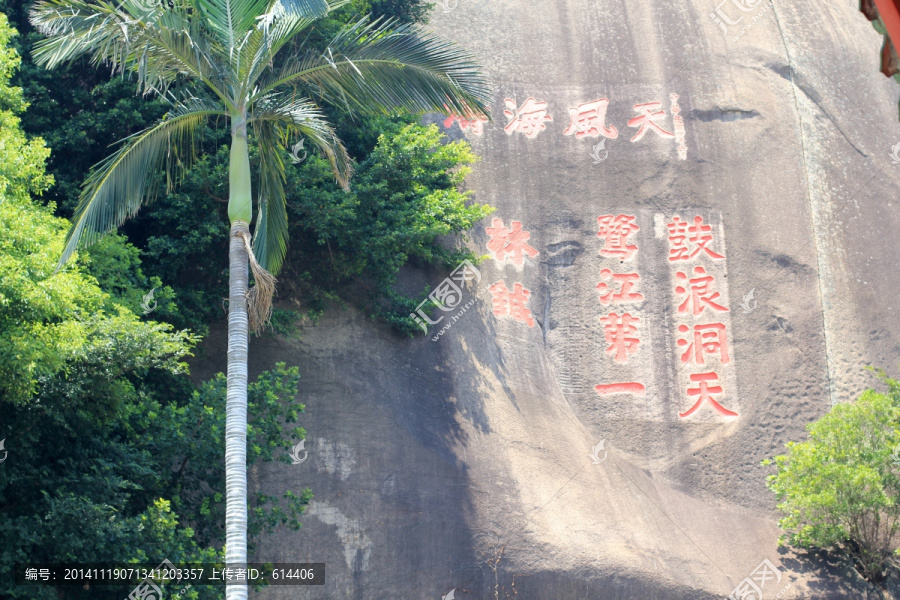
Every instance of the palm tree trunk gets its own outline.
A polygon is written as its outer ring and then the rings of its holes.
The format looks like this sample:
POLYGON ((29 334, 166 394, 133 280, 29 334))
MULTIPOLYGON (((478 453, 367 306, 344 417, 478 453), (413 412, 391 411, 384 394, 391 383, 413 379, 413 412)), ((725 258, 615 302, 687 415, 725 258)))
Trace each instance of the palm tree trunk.
MULTIPOLYGON (((225 464, 226 470, 226 564, 231 567, 241 567, 247 562, 247 463, 246 459, 248 359, 249 329, 247 303, 249 255, 244 244, 244 235, 249 235, 251 200, 249 165, 245 117, 236 114, 233 118, 233 136, 229 168, 229 216, 232 223, 229 254, 229 288, 227 383, 225 464)), ((226 586, 226 600, 246 600, 248 595, 247 585, 226 586)))
MULTIPOLYGON (((237 220, 231 228, 230 249, 230 286, 228 320, 227 387, 225 452, 226 484, 226 563, 232 567, 240 567, 247 559, 247 478, 246 459, 248 359, 249 328, 247 311, 248 257, 241 234, 250 232, 247 223, 237 220)), ((245 600, 247 596, 247 586, 228 585, 226 589, 226 600, 245 600)))

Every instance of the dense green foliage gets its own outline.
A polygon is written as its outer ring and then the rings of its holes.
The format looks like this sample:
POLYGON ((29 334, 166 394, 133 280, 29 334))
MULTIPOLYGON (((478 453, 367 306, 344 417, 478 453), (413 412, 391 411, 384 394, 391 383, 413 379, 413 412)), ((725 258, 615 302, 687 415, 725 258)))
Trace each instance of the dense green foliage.
MULTIPOLYGON (((103 74, 84 61, 79 67, 51 72, 35 67, 28 52, 39 37, 26 21, 29 2, 0 1, 24 35, 13 37, 5 24, 0 27, 0 433, 9 455, 0 467, 0 566, 23 562, 161 561, 212 561, 223 557, 225 380, 222 374, 197 388, 186 378, 185 360, 206 324, 222 317, 227 278, 227 127, 212 125, 200 133, 201 156, 175 192, 162 195, 117 234, 106 237, 57 274, 53 271, 88 169, 109 154, 109 145, 157 120, 168 108, 157 100, 136 95, 133 79, 103 74), (141 303, 152 289, 154 311, 144 316, 141 303)), ((282 281, 285 296, 301 297, 311 310, 321 310, 328 301, 354 301, 372 315, 411 331, 405 317, 413 300, 394 291, 398 271, 406 263, 452 265, 464 254, 441 245, 441 236, 462 233, 491 209, 471 204, 458 188, 474 156, 465 143, 443 144, 437 129, 416 125, 414 116, 361 117, 341 107, 324 107, 358 166, 349 194, 337 188, 324 161, 313 154, 289 172, 286 183, 292 228, 290 249, 282 281)), ((295 424, 304 407, 296 402, 298 371, 279 365, 249 386, 248 463, 273 460, 290 462, 284 449, 306 436, 300 426, 284 432, 283 423, 295 424)), ((369 12, 406 21, 422 21, 427 6, 419 0, 358 0, 322 21, 311 36, 324 41, 356 15, 369 12)), ((260 494, 250 500, 250 540, 280 524, 295 528, 311 493, 306 489, 277 498, 260 494)), ((129 590, 113 588, 13 588, 5 573, 0 579, 0 598, 123 598, 129 590)), ((195 586, 185 598, 219 598, 221 588, 195 586)), ((274 318, 277 332, 290 332, 294 319, 282 310, 274 318)))
MULTIPOLYGON (((278 299, 299 298, 310 311, 318 312, 333 300, 349 302, 409 333, 417 329, 407 316, 420 299, 399 294, 393 286, 400 268, 407 262, 451 266, 455 253, 442 250, 440 234, 462 232, 487 213, 488 208, 466 207, 456 189, 462 178, 455 174, 475 158, 461 144, 430 157, 442 145, 439 136, 414 123, 412 116, 371 117, 352 113, 344 107, 323 105, 325 114, 359 166, 346 198, 314 155, 288 172, 287 190, 292 230, 287 260, 293 270, 282 275, 278 299), (373 186, 379 173, 390 173, 389 185, 373 186)), ((119 268, 112 275, 102 266, 112 266, 108 252, 93 246, 88 252, 97 259, 85 268, 100 279, 115 279, 122 302, 136 310, 142 296, 153 289, 159 306, 152 317, 203 334, 208 323, 223 318, 222 300, 227 296, 227 234, 229 223, 226 211, 229 130, 224 123, 206 128, 200 136, 202 156, 173 194, 163 195, 120 230, 140 252, 141 269, 119 268)), ((120 76, 109 77, 85 61, 64 70, 47 71, 32 64, 28 51, 40 38, 27 21, 28 2, 0 1, 0 8, 9 11, 14 24, 23 32, 17 45, 26 58, 17 80, 32 104, 22 123, 29 134, 42 136, 53 150, 48 169, 56 181, 44 197, 57 203, 59 216, 71 216, 89 168, 109 154, 111 144, 151 124, 167 110, 160 100, 136 95, 134 80, 120 76)), ((306 42, 323 48, 339 28, 362 14, 422 23, 429 5, 419 0, 356 0, 318 22, 306 42)))
MULTIPOLYGON (((0 12, 7 14, 12 25, 21 33, 12 45, 25 60, 14 83, 23 88, 32 108, 23 116, 23 127, 28 134, 42 137, 54 152, 47 169, 57 182, 48 192, 47 198, 58 203, 65 216, 70 216, 77 202, 82 184, 90 168, 108 155, 112 145, 162 116, 167 110, 166 104, 157 98, 136 94, 134 81, 126 76, 112 76, 83 60, 79 67, 52 71, 33 65, 29 51, 41 37, 29 23, 28 14, 32 2, 27 0, 0 0, 0 12)), ((422 22, 429 5, 419 0, 356 0, 317 22, 314 34, 323 44, 345 23, 357 16, 371 13, 374 17, 393 18, 405 22, 422 22)), ((360 122, 342 118, 332 119, 352 155, 358 158, 375 144, 370 130, 366 136, 360 129, 360 122)), ((226 126, 208 136, 211 150, 231 139, 226 126)))
POLYGON ((464 258, 474 258, 468 251, 448 250, 436 242, 440 236, 464 232, 493 210, 480 204, 466 205, 468 194, 457 190, 475 158, 465 141, 441 145, 438 127, 411 125, 388 127, 373 151, 360 166, 349 195, 335 189, 324 161, 313 157, 304 163, 292 185, 289 205, 292 227, 292 239, 298 240, 284 279, 304 283, 319 303, 312 306, 319 309, 328 292, 359 281, 365 282, 369 287, 356 286, 353 297, 374 316, 393 323, 398 328, 411 333, 414 329, 407 316, 421 299, 410 298, 394 291, 397 274, 405 264, 437 264, 451 269, 464 258))
POLYGON ((9 45, 14 33, 3 18, 4 25, 0 30, 0 191, 6 198, 23 199, 32 193, 39 194, 46 190, 53 182, 52 177, 45 174, 44 162, 49 155, 49 151, 41 140, 28 141, 20 127, 20 115, 28 106, 21 89, 10 84, 12 78, 20 67, 21 59, 17 52, 9 45))
MULTIPOLYGON (((5 48, 11 31, 0 14, 0 326, 0 439, 5 440, 5 458, 0 466, 0 568, 24 562, 173 561, 212 561, 221 559, 224 478, 225 378, 221 374, 196 389, 186 377, 185 360, 198 337, 165 324, 141 319, 134 311, 132 285, 145 283, 136 249, 114 235, 59 273, 54 270, 69 223, 32 198, 52 183, 43 170, 48 151, 40 139, 28 141, 21 131, 16 113, 26 108, 19 91, 8 84, 18 59, 5 48)), ((282 423, 295 423, 304 406, 293 402, 299 379, 296 369, 279 365, 249 386, 248 463, 278 459, 290 462, 284 449, 306 436, 298 425, 285 434, 282 423)), ((258 535, 278 525, 300 527, 297 519, 312 496, 308 490, 276 498, 260 494, 251 499, 251 535, 258 535)), ((0 578, 0 597, 51 600, 62 598, 123 598, 129 591, 110 587, 96 589, 35 587, 15 588, 6 570, 0 578)), ((185 598, 220 597, 221 589, 197 586, 185 598)), ((158 311, 167 305, 162 293, 158 311)))
POLYGON ((900 412, 900 382, 890 379, 882 372, 881 379, 889 387, 886 394, 867 389, 855 402, 837 405, 826 415, 808 426, 809 438, 806 442, 792 442, 787 445, 788 453, 774 458, 778 473, 769 476, 768 485, 776 494, 779 508, 784 515, 778 524, 787 532, 781 540, 797 546, 839 549, 851 555, 861 574, 868 580, 876 583, 883 580, 893 557, 900 546, 900 412))
MULTIPOLYGON (((116 141, 147 126, 168 110, 162 102, 137 95, 133 79, 98 72, 84 60, 77 68, 50 72, 33 65, 29 50, 39 38, 26 20, 30 2, 0 1, 0 7, 24 33, 16 38, 5 24, 0 25, 0 403, 0 436, 9 455, 0 467, 0 566, 19 562, 106 561, 212 561, 223 557, 225 379, 221 374, 198 388, 189 382, 184 361, 198 340, 208 322, 221 317, 227 282, 227 163, 229 130, 214 124, 200 133, 201 157, 175 192, 163 195, 116 235, 107 236, 58 273, 53 272, 85 177, 116 141), (153 312, 143 316, 142 303, 153 290, 153 312)), ((394 292, 397 273, 406 262, 452 265, 462 253, 439 245, 441 236, 463 232, 491 209, 470 204, 458 187, 474 157, 465 143, 443 144, 438 130, 417 125, 413 116, 360 117, 341 107, 324 107, 358 167, 351 192, 340 191, 322 159, 311 155, 288 174, 292 245, 282 283, 318 311, 330 300, 356 299, 369 313, 408 328, 403 318, 412 300, 394 292)), ((298 371, 279 365, 249 386, 248 463, 288 459, 285 449, 306 436, 300 426, 284 432, 284 423, 294 424, 304 407, 296 402, 298 371)), ((357 0, 319 23, 311 38, 325 40, 348 21, 363 13, 421 22, 427 5, 418 0, 357 0)), ((306 489, 277 498, 260 494, 250 500, 250 539, 281 524, 295 528, 311 494, 306 489)), ((0 598, 122 598, 127 588, 13 588, 5 573, 0 579, 0 598)), ((197 586, 185 598, 220 597, 221 589, 197 586)), ((293 317, 276 311, 277 332, 291 331, 293 317)))
MULTIPOLYGON (((439 242, 440 236, 463 233, 493 209, 467 202, 468 194, 457 190, 475 157, 465 142, 443 144, 437 127, 416 125, 407 117, 373 119, 367 123, 385 131, 373 139, 373 148, 359 164, 348 194, 335 185, 327 161, 311 154, 289 173, 285 184, 292 238, 279 289, 280 298, 301 297, 310 311, 319 312, 332 299, 345 298, 373 316, 392 323, 399 329, 410 333, 415 329, 407 316, 421 299, 410 298, 394 291, 397 274, 405 263, 435 264, 450 268, 470 253, 445 249, 439 242)), ((143 210, 135 220, 124 227, 133 242, 144 249, 144 266, 159 288, 159 281, 170 282, 177 297, 162 310, 160 317, 179 326, 197 326, 222 316, 222 299, 227 296, 227 271, 220 257, 227 254, 228 217, 226 212, 228 148, 220 145, 218 153, 201 157, 178 190, 143 210)), ((149 284, 136 289, 150 289, 149 284)))

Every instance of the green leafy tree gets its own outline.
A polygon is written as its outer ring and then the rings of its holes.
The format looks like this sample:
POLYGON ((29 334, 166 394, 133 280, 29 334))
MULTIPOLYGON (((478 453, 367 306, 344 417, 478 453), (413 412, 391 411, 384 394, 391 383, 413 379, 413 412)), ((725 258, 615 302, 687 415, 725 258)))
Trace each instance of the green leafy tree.
MULTIPOLYGON (((20 35, 12 42, 24 60, 15 81, 31 104, 31 110, 22 116, 26 134, 42 137, 54 152, 47 164, 56 182, 43 196, 56 203, 58 216, 71 217, 77 205, 82 184, 91 166, 105 158, 114 143, 155 123, 168 109, 163 99, 136 95, 133 80, 94 66, 87 60, 78 61, 64 71, 50 71, 33 64, 30 50, 42 37, 30 24, 28 16, 33 0, 0 0, 0 12, 6 13, 20 35)), ((419 0, 354 0, 349 4, 335 10, 316 22, 315 31, 306 41, 306 48, 314 46, 323 51, 341 27, 358 16, 371 13, 374 18, 396 19, 403 22, 424 22, 429 5, 419 0)), ((343 109, 322 106, 353 158, 360 159, 363 149, 356 140, 367 129, 369 119, 362 114, 351 120, 343 109)), ((212 128, 203 134, 204 144, 210 143, 214 153, 219 144, 228 142, 229 130, 212 128)), ((125 230, 132 242, 144 249, 142 232, 134 226, 125 230)), ((203 220, 193 223, 201 227, 203 220)), ((281 51, 290 53, 293 47, 281 51)), ((144 259, 145 269, 150 265, 144 259)))
MULTIPOLYGON (((860 573, 870 582, 879 583, 883 580, 900 543, 900 449, 900 383, 880 372, 881 379, 888 387, 888 394, 867 389, 855 402, 836 405, 829 413, 807 427, 809 440, 787 443, 788 452, 773 459, 778 472, 768 477, 768 486, 776 494, 779 509, 784 515, 778 524, 786 531, 781 541, 802 547, 814 547, 846 551, 853 559, 860 573)), ((762 464, 773 464, 770 459, 762 464)))
MULTIPOLYGON (((247 561, 246 437, 247 433, 247 354, 250 320, 258 331, 269 318, 274 279, 264 269, 278 272, 286 254, 288 231, 284 186, 284 153, 291 140, 301 135, 326 157, 339 184, 348 187, 352 159, 313 99, 343 102, 363 112, 388 112, 398 109, 485 115, 488 92, 485 82, 465 53, 411 26, 361 20, 338 31, 325 53, 301 51, 285 59, 278 54, 317 19, 348 2, 321 0, 163 0, 152 8, 140 0, 123 0, 119 5, 81 0, 44 0, 34 5, 31 22, 48 38, 34 48, 35 61, 50 68, 85 56, 136 75, 141 91, 169 99, 173 106, 158 123, 126 139, 117 151, 98 165, 86 182, 60 262, 61 266, 81 245, 90 244, 137 212, 142 204, 154 198, 158 188, 157 168, 166 167, 169 189, 192 163, 196 153, 196 132, 211 118, 226 118, 232 131, 228 166, 230 235, 229 240, 228 394, 226 437, 226 561, 238 564, 247 561), (253 216, 249 136, 252 131, 259 151, 258 217, 251 252, 249 225, 253 216), (256 285, 249 291, 248 263, 253 268, 256 285)), ((225 596, 231 600, 247 598, 246 586, 228 586, 225 596)))
POLYGON ((441 237, 464 232, 493 211, 491 207, 468 202, 470 193, 458 189, 476 158, 466 141, 442 144, 442 135, 435 125, 393 124, 380 136, 374 149, 360 165, 350 194, 339 193, 327 179, 327 165, 313 157, 297 169, 297 178, 288 184, 288 211, 300 218, 292 220, 292 238, 301 242, 292 246, 287 270, 296 286, 311 292, 313 308, 321 309, 330 292, 352 286, 353 294, 345 294, 373 317, 392 323, 397 329, 410 333, 420 331, 408 316, 422 299, 410 297, 395 291, 398 272, 408 263, 453 268, 463 259, 477 260, 470 251, 450 249, 437 243, 441 237))
POLYGON ((10 26, 5 15, 0 14, 0 193, 6 197, 20 200, 30 198, 30 194, 42 194, 53 182, 52 177, 46 175, 44 165, 49 153, 42 139, 27 140, 21 128, 20 115, 28 106, 21 88, 10 85, 11 79, 21 64, 21 58, 11 44, 11 40, 17 32, 10 26))
MULTIPOLYGON (((25 108, 19 89, 9 86, 9 77, 19 60, 6 44, 14 33, 0 13, 0 98, 6 99, 0 118, 0 267, 0 436, 6 448, 0 470, 0 597, 39 600, 78 599, 120 600, 130 590, 106 587, 17 587, 6 569, 17 563, 52 562, 176 562, 210 562, 222 559, 225 469, 220 457, 225 435, 226 380, 221 374, 196 390, 186 377, 185 359, 197 337, 166 324, 142 321, 129 309, 128 278, 141 276, 135 249, 111 235, 60 272, 54 272, 70 223, 52 215, 52 207, 35 203, 29 195, 42 193, 52 181, 43 170, 48 151, 39 139, 29 141, 20 129, 16 112, 25 108)), ((281 363, 249 385, 248 463, 275 460, 290 461, 283 450, 306 435, 296 422, 304 406, 293 402, 300 377, 281 363), (284 422, 296 424, 285 437, 284 422)), ((251 499, 250 540, 280 524, 296 528, 312 493, 287 491, 281 498, 259 493, 251 499)), ((216 588, 196 586, 183 598, 209 600, 221 594, 216 588)))
MULTIPOLYGON (((0 193, 0 394, 0 439, 6 439, 7 458, 0 467, 0 563, 136 561, 211 562, 222 559, 225 471, 221 458, 226 428, 226 378, 221 374, 195 391, 185 376, 184 362, 197 337, 160 323, 143 321, 108 294, 78 265, 53 273, 69 223, 26 198, 12 198, 0 193)), ((249 385, 248 464, 274 460, 289 461, 285 451, 292 443, 282 432, 282 423, 295 423, 305 407, 292 401, 297 393, 298 371, 280 364, 249 385)), ((279 525, 299 528, 299 518, 312 495, 306 489, 301 493, 287 492, 281 499, 261 493, 250 499, 249 535, 251 540, 279 525)), ((0 578, 0 597, 48 600, 62 598, 121 598, 125 594, 115 588, 16 588, 8 577, 0 578)), ((195 587, 185 598, 213 598, 218 592, 213 588, 195 587)), ((288 436, 299 442, 306 433, 295 425, 288 436)))
MULTIPOLYGON (((92 261, 84 266, 121 303, 137 311, 144 295, 152 289, 157 307, 149 316, 204 335, 208 324, 223 316, 223 300, 228 294, 228 272, 220 257, 228 252, 227 174, 229 130, 216 120, 197 132, 199 156, 176 191, 161 195, 119 230, 137 249, 102 241, 88 248, 92 261), (139 248, 141 268, 135 267, 139 248)), ((98 70, 83 58, 64 71, 42 69, 31 61, 31 48, 42 39, 26 18, 32 2, 0 0, 0 10, 6 12, 22 34, 14 39, 24 59, 16 77, 32 107, 21 116, 27 133, 42 136, 53 151, 47 165, 56 182, 41 197, 58 204, 56 214, 69 218, 77 206, 80 187, 91 165, 103 159, 113 142, 148 127, 166 112, 165 101, 135 95, 133 79, 98 70)), ((337 201, 341 195, 327 169, 310 174, 305 169, 314 156, 300 166, 287 169, 285 186, 291 219, 291 240, 286 261, 292 268, 283 276, 279 297, 303 298, 303 306, 316 316, 328 303, 352 304, 403 331, 419 331, 407 316, 422 298, 409 297, 375 279, 392 262, 374 254, 358 253, 364 265, 351 274, 345 261, 330 261, 335 239, 322 246, 317 241, 331 234, 297 224, 298 214, 289 207, 309 203, 305 198, 326 193, 337 201)), ((382 134, 387 144, 404 126, 416 122, 415 115, 372 116, 347 109, 345 105, 325 105, 321 107, 353 159, 360 163, 351 186, 354 194, 367 169, 378 166, 368 160, 382 134)), ((355 0, 315 22, 315 27, 304 40, 305 48, 324 52, 342 26, 366 13, 407 22, 423 22, 428 5, 418 0, 390 0, 386 2, 355 0)), ((366 220, 379 220, 378 206, 362 218, 344 221, 346 239, 369 240, 366 220)), ((293 311, 274 309, 272 324, 276 333, 291 333, 299 317, 293 311)), ((395 169, 411 168, 413 163, 399 161, 402 151, 387 156, 395 169)), ((408 256, 412 265, 441 265, 444 261, 408 256)), ((404 187, 413 179, 411 174, 397 173, 392 181, 404 187)), ((441 219, 454 222, 456 214, 434 215, 435 228, 441 219)), ((251 165, 258 164, 255 143, 251 138, 251 165)), ((402 254, 403 236, 391 236, 398 244, 396 254, 402 254)), ((427 184, 444 185, 444 178, 430 177, 427 184)), ((453 173, 460 164, 448 163, 441 167, 453 173)), ((427 212, 417 216, 407 211, 412 220, 432 217, 427 212)), ((340 251, 354 253, 353 246, 340 251)))
MULTIPOLYGON (((53 271, 63 247, 68 221, 53 216, 50 208, 33 204, 29 194, 39 194, 53 181, 43 173, 48 151, 41 140, 26 140, 15 113, 24 109, 20 90, 9 87, 9 76, 18 64, 17 55, 6 45, 14 32, 0 14, 0 98, 4 98, 0 129, 0 310, 0 439, 6 439, 7 454, 0 473, 0 564, 11 565, 20 562, 83 560, 89 556, 130 558, 135 547, 150 547, 158 539, 173 537, 188 547, 189 530, 175 531, 166 502, 157 500, 135 514, 127 514, 128 495, 144 474, 125 445, 110 444, 109 428, 116 420, 117 412, 141 388, 137 376, 153 370, 178 375, 185 369, 180 360, 195 341, 190 334, 170 332, 172 326, 140 322, 134 314, 115 304, 78 265, 58 274, 53 271)), ((52 589, 16 589, 7 576, 0 579, 0 597, 49 599, 60 597, 52 589)), ((179 543, 168 548, 177 553, 179 543)))
MULTIPOLYGON (((361 145, 361 157, 348 194, 335 184, 327 161, 313 154, 286 172, 285 193, 290 225, 290 240, 279 294, 280 298, 304 298, 303 306, 316 315, 333 301, 351 303, 378 320, 389 322, 402 332, 420 331, 408 316, 422 299, 399 293, 394 283, 404 265, 454 267, 464 258, 476 259, 468 253, 447 249, 446 236, 463 233, 493 209, 470 201, 470 195, 457 189, 476 158, 465 141, 447 144, 435 126, 421 126, 408 117, 374 119, 361 123, 383 131, 361 145)), ((143 255, 148 275, 171 284, 174 297, 163 287, 156 295, 163 299, 153 317, 197 330, 203 323, 222 315, 222 300, 227 294, 227 273, 217 258, 227 251, 227 146, 198 159, 178 190, 146 208, 129 231, 135 243, 145 248, 143 255)), ((272 323, 297 320, 297 315, 276 310, 272 323)), ((117 276, 120 281, 137 281, 138 275, 117 276)), ((256 163, 257 149, 251 144, 251 161, 256 163)), ((150 289, 150 283, 137 288, 150 289)))

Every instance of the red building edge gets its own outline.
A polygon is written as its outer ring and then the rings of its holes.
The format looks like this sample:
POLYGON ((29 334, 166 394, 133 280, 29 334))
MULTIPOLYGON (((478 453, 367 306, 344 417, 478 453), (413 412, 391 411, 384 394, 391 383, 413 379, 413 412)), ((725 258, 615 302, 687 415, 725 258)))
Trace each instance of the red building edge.
POLYGON ((881 71, 885 76, 890 77, 900 73, 900 59, 897 54, 896 49, 900 41, 900 0, 860 0, 860 10, 879 32, 884 35, 884 42, 881 52, 881 71))

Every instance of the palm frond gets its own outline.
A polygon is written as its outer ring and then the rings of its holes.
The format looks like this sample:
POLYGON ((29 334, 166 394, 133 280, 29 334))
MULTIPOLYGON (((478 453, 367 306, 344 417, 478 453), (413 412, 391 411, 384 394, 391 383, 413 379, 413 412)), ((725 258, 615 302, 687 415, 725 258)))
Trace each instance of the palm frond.
POLYGON ((257 16, 264 12, 267 3, 266 0, 248 0, 244 3, 240 0, 197 0, 195 4, 200 10, 218 36, 223 46, 228 49, 230 56, 234 51, 242 34, 250 29, 257 16))
POLYGON ((79 0, 41 0, 34 5, 30 13, 31 23, 48 38, 38 42, 33 51, 35 63, 52 68, 87 54, 91 55, 95 63, 111 63, 115 69, 124 64, 131 48, 141 43, 148 34, 148 29, 140 19, 134 19, 127 10, 119 10, 116 4, 101 0, 90 2, 79 0))
POLYGON ((234 59, 240 56, 240 50, 260 24, 264 25, 275 17, 285 14, 300 18, 319 18, 328 12, 329 5, 327 0, 193 0, 195 4, 206 17, 210 25, 229 52, 229 58, 234 59))
MULTIPOLYGON (((304 15, 286 11, 280 2, 275 2, 268 13, 260 17, 255 31, 242 49, 243 55, 241 62, 242 70, 240 74, 241 80, 245 82, 245 89, 249 90, 266 67, 270 65, 276 54, 287 44, 293 41, 297 35, 309 27, 316 21, 316 17, 304 15)), ((350 0, 328 0, 327 8, 329 12, 350 3, 350 0)))
POLYGON ((352 170, 352 162, 346 149, 321 111, 313 102, 306 98, 293 98, 288 94, 274 93, 256 101, 249 122, 255 124, 261 122, 271 122, 278 126, 276 130, 283 134, 282 140, 288 140, 292 134, 300 134, 309 140, 329 161, 336 180, 343 189, 349 189, 349 181, 352 170))
POLYGON ((105 233, 119 226, 128 218, 136 214, 143 202, 154 199, 158 187, 158 179, 151 175, 165 165, 167 174, 167 189, 171 189, 192 163, 195 153, 195 131, 212 115, 228 115, 222 107, 201 99, 193 98, 177 104, 156 124, 123 140, 119 149, 94 167, 84 184, 79 204, 72 218, 73 224, 67 235, 65 247, 57 268, 61 268, 77 248, 88 246, 105 233))
POLYGON ((415 112, 424 111, 445 112, 449 110, 462 115, 483 116, 487 114, 486 106, 490 98, 490 88, 471 56, 454 43, 444 41, 414 25, 397 25, 396 21, 372 22, 365 18, 354 24, 346 26, 334 39, 325 53, 308 52, 287 62, 280 72, 263 83, 257 96, 262 96, 285 84, 304 88, 330 102, 347 101, 361 111, 386 113, 399 107, 415 112))
POLYGON ((287 13, 298 16, 302 18, 311 18, 316 19, 324 16, 334 7, 328 6, 332 3, 327 0, 279 0, 287 13))
POLYGON ((87 2, 80 0, 41 0, 32 8, 31 21, 47 38, 36 43, 33 53, 36 63, 51 68, 89 54, 94 64, 110 64, 114 71, 130 70, 137 74, 139 87, 144 93, 155 91, 164 94, 167 86, 181 74, 203 81, 227 106, 233 104, 227 93, 229 87, 226 74, 218 67, 222 50, 199 19, 194 18, 178 7, 147 9, 143 0, 121 0, 115 5, 105 1, 87 2))
POLYGON ((135 68, 142 82, 153 76, 160 79, 166 74, 178 73, 200 80, 231 109, 237 102, 232 90, 233 86, 231 74, 222 69, 227 51, 198 23, 199 19, 192 19, 172 11, 160 17, 155 28, 155 35, 148 39, 139 56, 135 56, 136 64, 135 68))
POLYGON ((253 239, 253 251, 262 267, 274 275, 281 269, 287 249, 288 231, 288 221, 285 202, 285 165, 282 154, 287 140, 283 132, 279 132, 276 121, 256 120, 253 125, 258 144, 259 162, 259 187, 258 216, 253 239))

